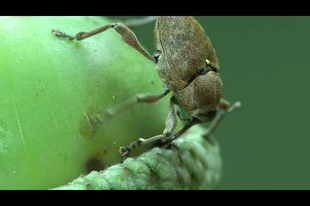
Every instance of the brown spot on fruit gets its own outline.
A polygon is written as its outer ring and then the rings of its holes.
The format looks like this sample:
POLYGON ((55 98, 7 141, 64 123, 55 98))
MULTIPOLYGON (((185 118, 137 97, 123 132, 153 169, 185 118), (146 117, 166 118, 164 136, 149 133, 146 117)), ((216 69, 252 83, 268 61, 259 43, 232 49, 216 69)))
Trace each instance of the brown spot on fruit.
POLYGON ((102 161, 98 158, 96 157, 94 158, 95 157, 91 158, 86 162, 86 170, 87 174, 93 171, 98 171, 98 172, 104 169, 104 165, 102 161))

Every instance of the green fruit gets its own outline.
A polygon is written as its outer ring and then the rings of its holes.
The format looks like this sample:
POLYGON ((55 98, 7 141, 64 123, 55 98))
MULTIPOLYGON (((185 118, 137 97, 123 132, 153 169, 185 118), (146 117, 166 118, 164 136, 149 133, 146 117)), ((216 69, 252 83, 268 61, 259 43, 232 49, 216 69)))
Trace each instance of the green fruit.
MULTIPOLYGON (((100 17, 0 17, 0 86, 1 90, 0 113, 0 189, 45 189, 57 187, 66 184, 82 174, 86 174, 93 170, 101 170, 113 164, 120 162, 121 158, 118 151, 121 146, 127 145, 138 138, 147 138, 162 132, 169 107, 169 96, 153 105, 137 105, 132 109, 119 116, 114 120, 100 125, 94 134, 85 119, 85 113, 91 115, 104 110, 131 98, 138 93, 163 93, 162 83, 155 69, 155 65, 123 42, 118 34, 112 29, 103 33, 79 42, 57 37, 51 34, 51 29, 60 29, 69 34, 75 34, 80 31, 88 31, 111 21, 100 17)), ((136 150, 132 155, 137 155, 147 148, 143 150, 136 150)))

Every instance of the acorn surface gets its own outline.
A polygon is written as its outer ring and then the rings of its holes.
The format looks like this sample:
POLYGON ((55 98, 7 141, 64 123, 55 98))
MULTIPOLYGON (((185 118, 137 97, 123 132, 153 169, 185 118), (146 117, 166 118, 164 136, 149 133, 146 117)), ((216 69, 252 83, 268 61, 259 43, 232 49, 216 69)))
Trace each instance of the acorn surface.
MULTIPOLYGON (((82 41, 73 41, 63 38, 59 38, 51 33, 52 29, 59 29, 73 35, 81 31, 89 31, 112 21, 106 18, 98 17, 0 17, 0 37, 1 41, 0 50, 0 86, 1 90, 0 113, 0 189, 46 189, 58 187, 92 171, 99 171, 121 161, 119 147, 127 145, 139 138, 148 138, 162 132, 165 125, 165 121, 169 108, 169 96, 152 105, 141 104, 134 107, 111 121, 99 125, 95 132, 90 126, 84 114, 93 115, 119 104, 133 97, 138 93, 163 93, 162 83, 155 69, 155 65, 123 42, 118 34, 112 29, 82 41)), ((138 155, 150 148, 144 147, 132 151, 133 156, 138 155)))

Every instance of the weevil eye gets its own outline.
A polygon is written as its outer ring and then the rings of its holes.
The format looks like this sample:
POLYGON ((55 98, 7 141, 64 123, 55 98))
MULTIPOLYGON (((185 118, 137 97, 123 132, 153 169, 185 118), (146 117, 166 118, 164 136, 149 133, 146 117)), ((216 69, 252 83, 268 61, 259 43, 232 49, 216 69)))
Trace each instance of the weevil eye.
POLYGON ((204 75, 211 71, 216 72, 217 72, 214 68, 209 65, 209 66, 206 67, 206 69, 198 70, 196 71, 197 75, 204 75))
POLYGON ((217 73, 218 71, 218 69, 209 65, 207 68, 207 71, 209 69, 214 72, 217 73))
POLYGON ((218 71, 218 69, 212 66, 211 67, 211 63, 207 58, 206 63, 206 67, 207 67, 206 71, 212 71, 217 73, 218 71))
POLYGON ((158 62, 158 60, 161 54, 162 53, 158 50, 157 49, 153 56, 156 62, 157 64, 158 62))

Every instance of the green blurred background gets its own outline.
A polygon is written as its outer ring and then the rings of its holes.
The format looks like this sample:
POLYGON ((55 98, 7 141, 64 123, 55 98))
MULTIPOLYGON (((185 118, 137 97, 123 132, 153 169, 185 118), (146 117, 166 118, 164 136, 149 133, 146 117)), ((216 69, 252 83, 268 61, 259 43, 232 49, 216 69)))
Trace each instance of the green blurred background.
MULTIPOLYGON (((215 134, 216 138, 220 142, 224 164, 223 179, 218 189, 310 189, 310 180, 309 147, 310 143, 309 132, 309 110, 310 100, 308 91, 309 87, 307 82, 310 75, 308 62, 310 58, 309 52, 310 48, 310 17, 283 17, 211 16, 205 17, 201 16, 196 18, 202 24, 216 49, 220 61, 222 78, 224 83, 224 97, 232 102, 239 100, 242 101, 242 108, 227 117, 215 134)), ((134 30, 141 43, 152 53, 154 51, 153 34, 154 24, 150 24, 134 30)), ((135 18, 117 16, 118 19, 135 18)))

